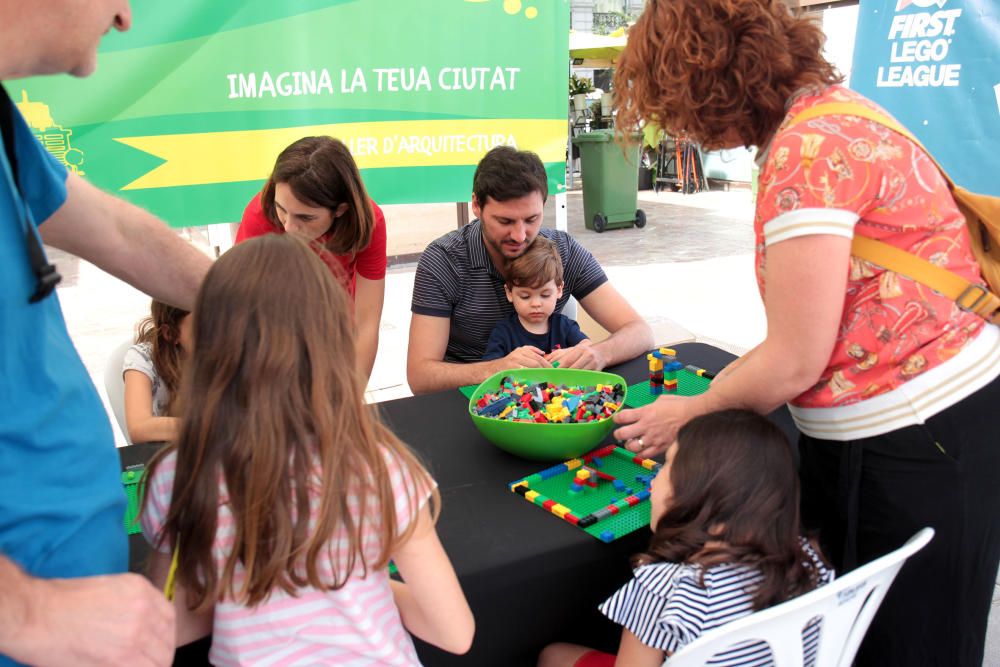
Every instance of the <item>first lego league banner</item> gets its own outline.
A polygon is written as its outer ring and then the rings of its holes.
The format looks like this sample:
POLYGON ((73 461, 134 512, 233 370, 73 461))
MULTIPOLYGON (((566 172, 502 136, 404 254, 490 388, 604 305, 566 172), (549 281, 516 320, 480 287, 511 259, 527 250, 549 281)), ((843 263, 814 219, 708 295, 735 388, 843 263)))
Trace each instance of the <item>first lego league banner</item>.
POLYGON ((373 199, 382 204, 468 201, 475 164, 492 146, 503 144, 538 152, 548 171, 552 193, 564 188, 566 137, 569 0, 173 0, 133 3, 133 30, 106 35, 100 48, 97 73, 83 80, 63 75, 8 82, 8 90, 40 141, 71 169, 105 189, 125 197, 180 227, 238 221, 243 208, 268 176, 278 153, 298 137, 329 134, 349 144, 373 199))
POLYGON ((1000 75, 1000 0, 861 0, 851 82, 851 87, 882 105, 919 138, 957 183, 971 190, 1000 196, 1000 75))

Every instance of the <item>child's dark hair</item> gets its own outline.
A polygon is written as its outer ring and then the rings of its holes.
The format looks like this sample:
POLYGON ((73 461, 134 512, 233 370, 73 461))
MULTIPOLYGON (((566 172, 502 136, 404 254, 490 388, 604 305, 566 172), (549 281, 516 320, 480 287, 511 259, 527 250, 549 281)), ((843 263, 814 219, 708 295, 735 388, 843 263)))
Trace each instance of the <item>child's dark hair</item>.
POLYGON ((553 280, 557 286, 563 285, 563 266, 556 244, 539 234, 522 255, 507 261, 504 268, 504 277, 508 288, 521 287, 538 288, 553 280))
POLYGON ((333 222, 330 235, 325 244, 326 249, 336 255, 356 254, 370 245, 376 222, 374 213, 357 165, 349 149, 343 142, 328 136, 302 137, 285 148, 277 158, 273 171, 261 192, 261 205, 267 217, 277 229, 284 229, 279 221, 275 204, 276 185, 287 182, 296 198, 306 205, 334 210, 344 202, 348 205, 347 211, 333 222))
POLYGON ((189 312, 154 299, 151 301, 150 316, 140 321, 136 328, 136 343, 146 343, 150 345, 152 363, 158 376, 168 391, 170 398, 166 412, 172 416, 180 383, 181 368, 183 353, 180 343, 180 323, 189 312))
POLYGON ((799 484, 789 442, 780 429, 764 417, 745 410, 726 410, 696 417, 679 430, 678 445, 670 465, 670 481, 674 491, 667 509, 657 523, 648 551, 636 557, 635 565, 664 561, 697 564, 706 569, 717 564, 738 563, 758 569, 763 577, 753 599, 754 608, 759 610, 814 589, 819 583, 819 573, 812 559, 802 549, 799 508, 799 484))
POLYGON ((521 151, 509 146, 497 146, 489 151, 479 163, 474 174, 473 193, 479 206, 485 206, 489 198, 501 202, 524 197, 538 191, 544 202, 547 198, 548 190, 548 180, 544 165, 537 154, 529 151, 521 151))

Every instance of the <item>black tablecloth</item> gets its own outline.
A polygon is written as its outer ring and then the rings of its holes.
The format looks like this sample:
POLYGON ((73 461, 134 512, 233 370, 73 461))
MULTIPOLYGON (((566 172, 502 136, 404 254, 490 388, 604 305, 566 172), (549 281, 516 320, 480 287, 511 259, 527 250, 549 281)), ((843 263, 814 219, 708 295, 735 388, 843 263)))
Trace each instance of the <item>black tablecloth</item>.
MULTIPOLYGON (((614 651, 621 631, 598 612, 596 606, 631 577, 628 557, 644 548, 650 535, 644 529, 607 544, 529 504, 508 490, 508 483, 543 469, 548 464, 520 459, 494 447, 480 435, 467 415, 467 399, 455 390, 385 402, 378 407, 395 432, 420 454, 440 486, 443 508, 437 530, 456 570, 476 619, 476 638, 468 656, 453 656, 417 641, 419 655, 425 665, 533 665, 542 646, 553 641, 571 641, 614 651)), ((702 343, 673 345, 682 361, 716 372, 733 359, 733 355, 702 343)), ((644 356, 610 369, 633 383, 648 378, 648 367, 644 356)), ((146 461, 156 445, 135 445, 120 449, 123 465, 146 461)), ((133 536, 130 565, 139 569, 148 550, 141 536, 133 536)), ((797 435, 787 410, 783 409, 771 416, 793 439, 797 435)))

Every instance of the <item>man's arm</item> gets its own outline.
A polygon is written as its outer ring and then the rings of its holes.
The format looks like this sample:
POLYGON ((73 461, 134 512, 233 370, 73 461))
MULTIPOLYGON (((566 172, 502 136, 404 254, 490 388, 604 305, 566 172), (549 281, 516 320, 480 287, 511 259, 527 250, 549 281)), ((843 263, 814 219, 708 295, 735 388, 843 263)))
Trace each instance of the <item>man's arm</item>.
POLYGON ((407 362, 407 379, 411 390, 415 394, 427 393, 479 383, 498 371, 509 368, 550 366, 540 349, 527 346, 517 348, 506 356, 496 360, 465 363, 444 362, 450 330, 450 318, 415 314, 411 316, 407 362))
POLYGON ((33 665, 130 666, 152 667, 171 665, 174 651, 174 611, 163 595, 141 576, 133 574, 45 580, 30 577, 4 556, 0 556, 0 652, 19 662, 33 665))
POLYGON ((648 324, 609 282, 605 282, 581 300, 580 304, 593 319, 611 334, 608 338, 601 342, 588 345, 582 344, 562 350, 555 351, 548 356, 550 361, 559 361, 562 367, 593 369, 599 370, 611 365, 629 360, 650 349, 653 344, 652 332, 648 324))
POLYGON ((210 259, 182 239, 159 219, 140 208, 102 191, 71 172, 67 178, 67 197, 62 206, 39 227, 44 242, 89 261, 106 271, 158 299, 187 310, 192 309, 198 288, 211 263, 210 259))

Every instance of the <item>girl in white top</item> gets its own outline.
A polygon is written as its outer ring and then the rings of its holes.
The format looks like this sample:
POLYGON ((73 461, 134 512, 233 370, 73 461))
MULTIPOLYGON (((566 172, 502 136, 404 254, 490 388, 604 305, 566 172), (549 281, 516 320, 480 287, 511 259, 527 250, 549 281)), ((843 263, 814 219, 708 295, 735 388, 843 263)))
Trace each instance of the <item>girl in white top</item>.
POLYGON ((194 352, 182 383, 181 399, 186 407, 177 442, 168 446, 150 463, 142 522, 145 535, 154 548, 150 576, 158 585, 167 580, 172 553, 176 552, 177 646, 213 633, 209 659, 214 665, 419 665, 409 632, 445 650, 462 654, 470 647, 474 630, 472 614, 434 528, 438 497, 435 483, 411 451, 386 428, 363 401, 364 379, 358 368, 349 297, 315 253, 295 235, 267 235, 239 244, 220 258, 205 277, 194 311, 193 336, 194 352), (389 579, 388 560, 393 559, 405 583, 389 579))
POLYGON ((125 415, 129 439, 133 442, 168 441, 176 438, 179 421, 176 417, 175 395, 178 388, 182 362, 191 349, 191 320, 189 312, 153 299, 151 306, 151 314, 137 325, 136 343, 126 351, 123 367, 125 415))

